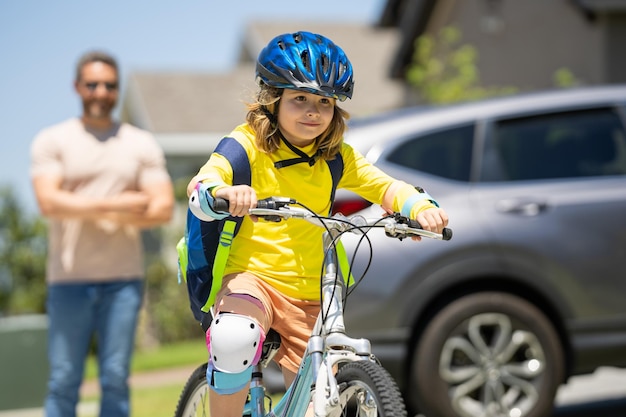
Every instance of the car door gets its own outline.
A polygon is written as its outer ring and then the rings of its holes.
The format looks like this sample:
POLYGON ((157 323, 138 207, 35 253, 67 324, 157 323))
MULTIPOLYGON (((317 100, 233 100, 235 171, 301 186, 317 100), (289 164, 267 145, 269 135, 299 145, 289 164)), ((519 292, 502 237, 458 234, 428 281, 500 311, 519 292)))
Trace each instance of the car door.
POLYGON ((617 108, 609 106, 583 110, 552 112, 530 116, 492 120, 487 123, 483 161, 479 181, 472 191, 472 198, 498 247, 500 259, 517 279, 523 280, 538 289, 556 305, 562 316, 580 320, 567 323, 579 330, 602 328, 611 331, 626 328, 626 289, 624 248, 626 243, 626 136, 623 121, 617 108))

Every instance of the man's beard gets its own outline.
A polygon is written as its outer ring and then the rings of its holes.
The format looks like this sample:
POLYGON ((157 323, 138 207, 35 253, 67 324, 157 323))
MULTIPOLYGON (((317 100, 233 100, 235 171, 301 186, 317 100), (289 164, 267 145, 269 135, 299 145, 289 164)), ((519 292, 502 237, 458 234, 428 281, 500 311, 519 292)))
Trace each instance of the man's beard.
POLYGON ((83 104, 83 108, 85 115, 90 118, 97 119, 106 119, 110 118, 115 102, 112 103, 108 101, 94 100, 83 104))

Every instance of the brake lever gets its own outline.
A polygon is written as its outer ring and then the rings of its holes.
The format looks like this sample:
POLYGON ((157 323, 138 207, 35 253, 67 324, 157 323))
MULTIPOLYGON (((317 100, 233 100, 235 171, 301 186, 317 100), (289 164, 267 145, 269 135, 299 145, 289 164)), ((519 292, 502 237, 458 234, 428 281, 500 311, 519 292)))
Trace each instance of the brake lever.
MULTIPOLYGON (((407 228, 419 229, 423 230, 422 226, 415 220, 411 219, 396 212, 390 215, 389 217, 393 217, 396 222, 401 225, 406 225, 406 228, 401 228, 405 230, 407 228)), ((453 235, 452 229, 444 228, 441 234, 441 240, 447 241, 451 239, 453 235)), ((385 231, 387 235, 391 237, 395 237, 401 240, 407 236, 404 232, 402 237, 388 233, 386 227, 385 231)), ((424 236, 430 237, 429 234, 435 235, 434 233, 425 231, 424 236)))

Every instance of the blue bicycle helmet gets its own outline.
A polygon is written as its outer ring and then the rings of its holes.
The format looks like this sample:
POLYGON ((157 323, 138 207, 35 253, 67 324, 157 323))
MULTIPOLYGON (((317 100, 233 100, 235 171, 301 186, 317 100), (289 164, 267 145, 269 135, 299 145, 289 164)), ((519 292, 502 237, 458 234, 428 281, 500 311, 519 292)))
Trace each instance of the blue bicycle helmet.
POLYGON ((354 83, 352 65, 342 49, 327 38, 320 35, 302 31, 294 33, 280 35, 271 40, 267 46, 261 51, 257 60, 256 71, 257 80, 274 87, 300 90, 333 98, 343 101, 352 96, 354 83))

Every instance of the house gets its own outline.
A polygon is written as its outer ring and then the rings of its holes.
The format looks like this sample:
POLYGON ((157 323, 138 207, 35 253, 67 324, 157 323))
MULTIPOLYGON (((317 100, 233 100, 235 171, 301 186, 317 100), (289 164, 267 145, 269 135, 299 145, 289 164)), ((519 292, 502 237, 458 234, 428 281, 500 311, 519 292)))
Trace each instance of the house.
MULTIPOLYGON (((415 40, 420 36, 437 34, 443 27, 454 26, 461 30, 464 43, 473 45, 478 52, 478 69, 483 86, 513 86, 522 91, 547 89, 555 87, 553 77, 558 69, 568 69, 580 83, 588 85, 622 83, 626 81, 626 0, 476 0, 388 0, 378 23, 382 28, 391 27, 398 28, 400 39, 389 67, 389 76, 402 81, 413 56, 415 40)), ((415 96, 406 103, 419 101, 415 96)))

